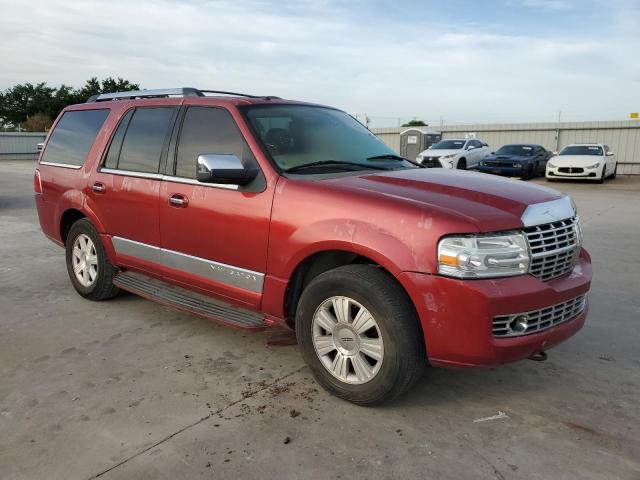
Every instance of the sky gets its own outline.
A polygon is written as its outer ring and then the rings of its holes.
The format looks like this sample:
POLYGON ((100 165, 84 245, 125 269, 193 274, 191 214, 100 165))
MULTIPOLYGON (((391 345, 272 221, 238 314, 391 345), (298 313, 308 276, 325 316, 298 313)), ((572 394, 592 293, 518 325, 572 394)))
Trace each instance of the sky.
POLYGON ((113 0, 105 1, 0 0, 0 90, 25 82, 81 86, 89 77, 123 77, 146 88, 187 86, 270 95, 331 105, 363 118, 366 113, 373 127, 391 127, 415 117, 436 124, 535 122, 560 120, 573 121, 624 119, 640 108, 640 0, 411 0, 302 0, 292 1, 246 0, 113 0))

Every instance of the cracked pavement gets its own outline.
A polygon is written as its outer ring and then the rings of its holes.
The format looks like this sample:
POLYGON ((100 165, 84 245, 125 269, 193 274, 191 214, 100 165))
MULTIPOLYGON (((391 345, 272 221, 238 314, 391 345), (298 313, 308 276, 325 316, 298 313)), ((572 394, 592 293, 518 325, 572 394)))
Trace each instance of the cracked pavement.
POLYGON ((379 408, 359 408, 328 395, 314 382, 295 346, 267 347, 267 334, 237 331, 125 294, 109 302, 92 303, 75 294, 66 275, 63 250, 45 239, 39 228, 32 196, 33 162, 0 162, 0 478, 13 479, 333 478, 534 479, 640 479, 640 358, 638 347, 640 244, 640 179, 619 178, 604 185, 557 183, 549 185, 572 194, 584 220, 585 245, 593 256, 595 277, 591 294, 591 311, 585 327, 575 338, 549 351, 547 362, 525 361, 489 370, 430 370, 415 389, 392 404, 379 408))

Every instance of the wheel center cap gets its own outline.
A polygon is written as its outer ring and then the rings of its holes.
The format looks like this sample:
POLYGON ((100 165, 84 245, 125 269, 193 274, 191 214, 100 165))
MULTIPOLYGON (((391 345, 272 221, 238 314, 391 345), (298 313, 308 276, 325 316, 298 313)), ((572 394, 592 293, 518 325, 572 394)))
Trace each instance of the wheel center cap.
POLYGON ((342 353, 346 355, 354 355, 358 352, 360 344, 359 337, 351 327, 341 325, 333 332, 334 343, 337 349, 342 353))

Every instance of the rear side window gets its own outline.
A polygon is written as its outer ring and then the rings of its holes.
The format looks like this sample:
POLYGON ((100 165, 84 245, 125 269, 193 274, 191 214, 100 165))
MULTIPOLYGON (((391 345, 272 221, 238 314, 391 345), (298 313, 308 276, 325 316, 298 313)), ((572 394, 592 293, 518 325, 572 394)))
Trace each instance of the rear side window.
POLYGON ((53 131, 48 141, 42 158, 42 162, 52 163, 79 167, 83 165, 97 135, 109 114, 109 109, 101 109, 97 110, 91 110, 69 111, 65 112, 53 131))
POLYGON ((179 177, 196 178, 196 171, 197 157, 202 154, 234 154, 246 164, 255 164, 255 159, 250 150, 236 124, 229 112, 221 108, 205 107, 189 107, 185 114, 177 150, 177 158, 175 175, 179 177))
POLYGON ((171 126, 175 108, 171 107, 161 107, 157 108, 138 108, 131 115, 127 114, 117 129, 105 160, 105 167, 145 173, 157 173, 159 169, 160 157, 171 126))

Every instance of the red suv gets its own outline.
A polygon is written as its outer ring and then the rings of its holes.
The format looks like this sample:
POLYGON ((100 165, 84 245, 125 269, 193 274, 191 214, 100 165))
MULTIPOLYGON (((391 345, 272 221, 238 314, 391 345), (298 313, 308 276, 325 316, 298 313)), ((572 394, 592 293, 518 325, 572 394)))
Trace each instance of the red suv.
POLYGON ((396 154, 351 116, 334 108, 280 99, 191 89, 172 89, 104 94, 65 109, 57 119, 43 149, 34 180, 40 224, 46 236, 66 249, 67 270, 73 286, 85 299, 104 300, 115 296, 120 289, 233 326, 255 330, 284 325, 294 329, 302 355, 320 383, 334 394, 359 404, 374 404, 394 397, 410 387, 426 366, 490 366, 529 357, 543 358, 545 350, 575 334, 585 322, 591 275, 590 257, 581 246, 580 223, 572 200, 555 190, 472 172, 427 169, 396 154))

